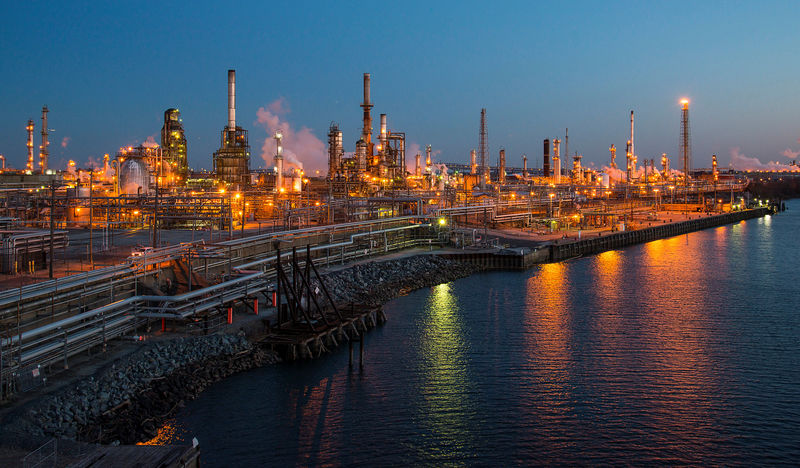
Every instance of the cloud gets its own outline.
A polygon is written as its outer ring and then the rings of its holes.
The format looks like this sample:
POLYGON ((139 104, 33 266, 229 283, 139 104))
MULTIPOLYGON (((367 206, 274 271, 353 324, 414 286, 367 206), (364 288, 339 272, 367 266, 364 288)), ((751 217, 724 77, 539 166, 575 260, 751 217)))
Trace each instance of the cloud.
POLYGON ((786 148, 782 153, 786 158, 791 159, 797 159, 800 154, 800 151, 794 151, 789 148, 786 148))
POLYGON ((64 137, 61 142, 61 147, 66 149, 71 139, 71 137, 67 137, 64 137))
POLYGON ((304 126, 297 131, 284 117, 291 112, 285 98, 280 98, 266 106, 258 109, 257 114, 257 123, 264 127, 268 134, 262 146, 262 152, 261 156, 267 166, 271 167, 274 163, 274 156, 276 152, 276 143, 273 137, 276 131, 280 130, 283 136, 282 141, 284 161, 286 165, 305 170, 308 175, 316 175, 314 171, 319 171, 321 175, 327 173, 327 158, 326 145, 312 133, 311 129, 304 126))
POLYGON ((771 162, 763 163, 756 157, 749 157, 741 153, 740 147, 735 147, 730 149, 730 164, 737 170, 766 170, 787 171, 798 172, 800 170, 797 166, 793 166, 772 161, 771 162))

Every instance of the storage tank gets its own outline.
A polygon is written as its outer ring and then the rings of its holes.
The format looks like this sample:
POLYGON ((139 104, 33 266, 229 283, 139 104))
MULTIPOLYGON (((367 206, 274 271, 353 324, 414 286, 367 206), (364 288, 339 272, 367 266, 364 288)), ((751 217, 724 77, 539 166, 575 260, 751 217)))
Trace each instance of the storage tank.
POLYGON ((607 173, 603 173, 601 174, 602 186, 605 188, 609 188, 610 184, 610 175, 607 173))
POLYGON ((121 194, 130 195, 136 195, 140 193, 146 194, 149 190, 150 184, 150 176, 148 167, 142 158, 129 157, 121 164, 119 181, 121 194))

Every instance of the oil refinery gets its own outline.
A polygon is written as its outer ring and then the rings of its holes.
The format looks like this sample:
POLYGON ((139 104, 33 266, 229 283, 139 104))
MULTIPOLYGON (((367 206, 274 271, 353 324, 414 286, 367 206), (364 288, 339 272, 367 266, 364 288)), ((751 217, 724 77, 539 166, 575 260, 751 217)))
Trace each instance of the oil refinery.
POLYGON ((745 190, 751 180, 739 173, 719 170, 715 154, 710 159, 711 169, 692 170, 688 99, 680 100, 680 172, 665 153, 652 158, 636 153, 633 110, 630 114, 624 163, 617 163, 616 146, 611 144, 609 162, 600 169, 585 166, 581 152, 569 150, 569 131, 543 138, 541 158, 510 154, 495 137, 496 150, 490 148, 487 108, 479 109, 477 147, 469 152, 469 163, 436 160, 432 143, 409 155, 406 132, 391 127, 390 113, 380 113, 374 133, 370 73, 363 73, 361 133, 349 137, 332 121, 327 137, 327 175, 305 174, 282 130, 274 131, 273 167, 253 169, 248 131, 236 118, 236 71, 227 70, 227 118, 210 172, 191 169, 190 122, 184 123, 177 107, 164 110, 159 142, 152 140, 105 154, 97 167, 81 168, 72 160, 63 171, 53 168, 49 159, 48 106, 42 107, 41 140, 36 164, 33 119, 26 122, 26 168, 13 170, 0 155, 0 221, 3 225, 0 282, 11 288, 0 294, 0 385, 0 393, 7 396, 18 390, 21 368, 54 364, 133 330, 151 334, 160 320, 162 332, 173 326, 187 331, 198 323, 232 323, 235 309, 258 311, 258 297, 277 312, 277 324, 297 319, 307 308, 301 289, 296 248, 306 248, 306 262, 339 263, 408 248, 443 248, 469 254, 483 262, 521 265, 562 259, 764 214, 768 200, 751 200, 745 190), (502 257, 503 246, 511 243, 523 249, 518 257, 502 257), (294 277, 286 281, 281 265, 290 258, 294 277))
MULTIPOLYGON (((23 169, 12 169, 4 163, 0 175, 0 214, 7 229, 5 237, 14 238, 16 229, 48 236, 56 230, 80 228, 107 232, 148 229, 148 247, 161 247, 161 230, 180 229, 205 230, 231 236, 235 230, 286 230, 408 215, 446 217, 451 228, 519 228, 550 233, 568 227, 624 229, 633 222, 637 212, 659 209, 691 211, 729 211, 741 205, 748 179, 731 171, 719 171, 714 154, 711 170, 692 170, 688 99, 680 99, 680 151, 677 171, 666 153, 650 158, 636 153, 633 113, 631 109, 623 170, 618 168, 616 148, 612 143, 608 163, 600 169, 584 166, 580 152, 569 153, 569 129, 561 136, 544 137, 540 167, 530 168, 527 155, 512 156, 500 145, 495 159, 489 152, 487 110, 480 109, 478 144, 470 153, 470 163, 434 161, 431 144, 408 156, 406 132, 391 128, 389 114, 380 112, 377 134, 373 130, 371 75, 364 72, 361 133, 348 139, 333 121, 327 135, 328 175, 306 175, 298 165, 284 163, 282 133, 274 133, 275 149, 272 168, 255 170, 250 167, 251 149, 247 131, 236 119, 236 70, 227 70, 227 123, 220 133, 219 149, 213 154, 213 172, 191 170, 186 131, 179 108, 165 109, 160 141, 120 148, 114 155, 104 154, 102 167, 80 168, 71 160, 65 170, 55 170, 48 162, 48 107, 42 107, 38 165, 34 160, 34 120, 26 122, 27 166, 23 169)), ((47 268, 48 252, 36 252, 29 245, 25 254, 6 253, 7 272, 47 268)))

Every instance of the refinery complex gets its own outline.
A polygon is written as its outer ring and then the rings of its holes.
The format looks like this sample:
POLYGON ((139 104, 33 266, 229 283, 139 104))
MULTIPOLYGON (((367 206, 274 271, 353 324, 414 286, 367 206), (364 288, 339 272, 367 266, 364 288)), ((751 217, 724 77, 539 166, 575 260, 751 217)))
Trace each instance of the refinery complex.
MULTIPOLYGON (((603 170, 584 166, 580 152, 570 151, 568 128, 562 136, 542 137, 541 155, 510 155, 501 147, 490 154, 486 108, 476 112, 477 145, 466 164, 435 160, 431 145, 409 155, 406 134, 393 128, 386 113, 379 114, 374 132, 370 73, 363 73, 362 133, 348 138, 333 121, 327 136, 328 174, 306 174, 293 156, 285 155, 281 131, 274 132, 273 167, 252 169, 248 131, 236 118, 236 71, 227 71, 227 123, 221 132, 211 171, 192 170, 186 128, 176 107, 164 111, 160 139, 105 155, 99 167, 83 168, 70 161, 63 171, 49 165, 48 108, 43 108, 38 156, 35 150, 35 121, 27 122, 27 166, 19 169, 4 166, 0 172, 0 222, 2 226, 0 313, 0 397, 14 394, 43 368, 67 367, 73 357, 123 336, 146 337, 159 332, 207 333, 233 323, 235 315, 270 310, 268 327, 294 326, 316 338, 375 313, 367 308, 345 316, 328 296, 329 306, 323 307, 320 288, 312 289, 312 269, 323 288, 314 263, 322 267, 407 249, 450 249, 490 265, 520 267, 623 246, 759 215, 762 211, 745 209, 767 201, 750 199, 745 191, 750 180, 741 174, 718 169, 715 155, 708 170, 692 169, 688 100, 680 101, 680 149, 678 157, 642 158, 636 153, 633 110, 623 158, 612 144, 603 170), (503 258, 509 240, 522 250, 503 258)), ((295 343, 288 357, 306 349, 295 343)))
POLYGON ((22 228, 82 228, 133 229, 147 227, 153 231, 150 247, 162 246, 157 230, 177 228, 206 229, 228 231, 253 223, 278 229, 289 229, 383 217, 436 214, 447 215, 457 224, 544 224, 548 227, 581 213, 579 206, 604 216, 591 216, 591 222, 618 223, 613 208, 621 203, 629 205, 682 202, 702 205, 702 209, 731 209, 737 198, 720 199, 714 192, 740 193, 746 181, 718 168, 715 155, 710 170, 693 171, 689 127, 689 101, 681 100, 680 154, 674 159, 663 153, 660 158, 640 158, 635 149, 634 112, 630 112, 630 132, 623 157, 612 143, 607 164, 600 170, 583 166, 579 152, 570 153, 568 128, 562 137, 544 138, 540 164, 526 155, 509 156, 501 146, 496 156, 489 153, 486 109, 481 109, 477 148, 471 151, 469 164, 433 161, 431 145, 425 145, 424 154, 407 154, 406 133, 391 129, 386 113, 380 113, 378 131, 374 132, 369 72, 363 74, 363 128, 352 145, 334 121, 327 135, 328 175, 305 175, 300 165, 284 162, 281 131, 276 132, 273 168, 251 170, 248 131, 236 121, 236 71, 227 70, 227 124, 220 132, 219 148, 213 153, 213 171, 192 171, 180 110, 173 108, 165 110, 160 141, 121 148, 113 155, 105 153, 101 167, 81 168, 70 160, 65 171, 49 167, 48 108, 42 107, 41 138, 37 153, 34 141, 35 121, 27 122, 27 166, 21 170, 3 166, 1 176, 0 214, 7 225, 22 228))

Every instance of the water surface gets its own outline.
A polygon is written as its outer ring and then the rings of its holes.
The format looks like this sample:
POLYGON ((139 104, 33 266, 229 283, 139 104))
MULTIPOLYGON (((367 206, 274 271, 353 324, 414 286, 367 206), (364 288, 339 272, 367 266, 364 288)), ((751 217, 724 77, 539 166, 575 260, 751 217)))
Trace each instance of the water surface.
POLYGON ((387 324, 367 335, 364 370, 348 367, 347 346, 314 362, 280 365, 246 372, 214 385, 184 409, 163 429, 166 441, 200 439, 204 466, 380 465, 495 465, 550 463, 579 464, 757 464, 796 463, 800 456, 800 302, 794 288, 800 250, 794 237, 800 230, 800 202, 791 202, 788 212, 521 272, 485 273, 409 294, 386 304, 387 324))

